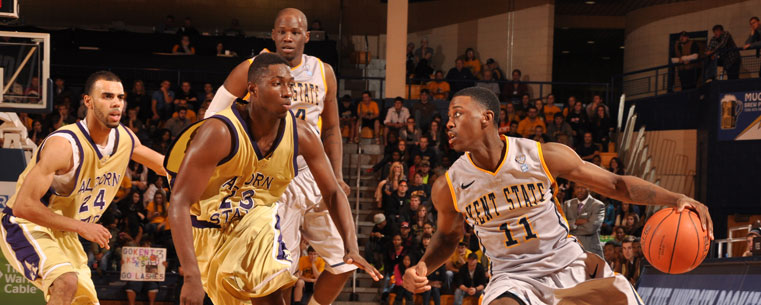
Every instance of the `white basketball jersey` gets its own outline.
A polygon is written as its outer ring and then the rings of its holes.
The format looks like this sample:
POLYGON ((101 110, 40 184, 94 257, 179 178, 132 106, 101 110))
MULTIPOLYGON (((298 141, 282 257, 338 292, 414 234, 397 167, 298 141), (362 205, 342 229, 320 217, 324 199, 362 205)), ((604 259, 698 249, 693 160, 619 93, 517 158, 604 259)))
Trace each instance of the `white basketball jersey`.
MULTIPOLYGON (((298 119, 305 120, 319 134, 321 130, 322 124, 320 116, 324 108, 325 99, 327 88, 324 63, 317 57, 302 54, 302 59, 299 65, 291 68, 291 73, 295 81, 294 92, 292 98, 291 110, 298 119)), ((306 167, 306 162, 300 154, 297 160, 299 168, 301 169, 306 167)), ((269 52, 266 48, 261 53, 269 52)), ((253 62, 253 57, 248 61, 253 62)))
POLYGON ((455 209, 464 215, 468 224, 472 225, 484 252, 491 261, 491 273, 519 273, 524 276, 537 277, 553 273, 564 268, 583 252, 581 246, 569 233, 568 224, 562 211, 553 194, 556 185, 544 162, 540 143, 532 140, 508 137, 504 137, 506 144, 504 157, 495 173, 477 167, 472 161, 469 153, 464 154, 447 171, 446 178, 455 203, 455 209))

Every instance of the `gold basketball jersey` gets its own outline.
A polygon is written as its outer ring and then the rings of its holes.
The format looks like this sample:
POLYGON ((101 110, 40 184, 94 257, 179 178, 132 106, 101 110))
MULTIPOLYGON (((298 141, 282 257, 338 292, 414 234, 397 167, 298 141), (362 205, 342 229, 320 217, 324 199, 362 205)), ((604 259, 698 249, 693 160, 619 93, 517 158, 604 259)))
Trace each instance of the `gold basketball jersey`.
MULTIPOLYGON (((61 215, 86 222, 94 223, 98 221, 113 199, 117 192, 127 169, 134 147, 134 137, 122 124, 115 128, 115 143, 111 155, 103 156, 81 121, 61 127, 45 139, 46 142, 53 134, 60 133, 69 134, 74 140, 78 148, 79 163, 75 171, 76 182, 72 191, 67 194, 58 192, 51 187, 41 200, 48 208, 61 215)), ((19 177, 16 187, 16 191, 7 204, 6 211, 12 211, 19 189, 29 172, 39 160, 39 151, 44 148, 45 142, 43 142, 38 150, 34 152, 32 159, 19 177)))
POLYGON ((232 152, 218 164, 199 201, 191 205, 191 214, 194 220, 208 226, 224 226, 230 222, 240 219, 250 210, 256 206, 272 206, 281 197, 289 182, 297 175, 296 161, 298 140, 295 119, 292 113, 286 116, 284 124, 272 145, 270 151, 266 156, 258 147, 250 132, 246 122, 242 118, 235 105, 190 126, 173 142, 164 163, 166 170, 175 178, 188 146, 197 128, 211 119, 219 119, 227 125, 232 134, 232 152))

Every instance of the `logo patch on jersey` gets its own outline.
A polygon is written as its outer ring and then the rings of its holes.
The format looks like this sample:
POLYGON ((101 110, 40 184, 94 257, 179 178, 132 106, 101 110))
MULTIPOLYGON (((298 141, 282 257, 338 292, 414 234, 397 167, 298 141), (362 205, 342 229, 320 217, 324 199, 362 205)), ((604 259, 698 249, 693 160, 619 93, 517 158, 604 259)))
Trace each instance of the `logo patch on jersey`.
POLYGON ((475 180, 467 184, 461 184, 461 188, 464 190, 471 186, 475 181, 475 180))
POLYGON ((516 156, 515 161, 519 164, 524 164, 526 160, 526 159, 525 155, 521 154, 521 155, 516 156))
POLYGON ((524 164, 521 164, 521 168, 520 166, 522 172, 524 172, 524 173, 528 171, 529 169, 528 165, 524 164))

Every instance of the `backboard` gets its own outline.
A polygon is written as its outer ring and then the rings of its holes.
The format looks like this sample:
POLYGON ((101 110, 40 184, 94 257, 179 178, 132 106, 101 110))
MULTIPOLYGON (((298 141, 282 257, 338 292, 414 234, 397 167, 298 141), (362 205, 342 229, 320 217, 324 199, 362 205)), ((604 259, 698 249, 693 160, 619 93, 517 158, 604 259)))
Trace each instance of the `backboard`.
POLYGON ((0 66, 2 85, 0 89, 0 112, 25 112, 36 113, 52 111, 52 80, 50 80, 50 35, 46 33, 0 31, 0 66))

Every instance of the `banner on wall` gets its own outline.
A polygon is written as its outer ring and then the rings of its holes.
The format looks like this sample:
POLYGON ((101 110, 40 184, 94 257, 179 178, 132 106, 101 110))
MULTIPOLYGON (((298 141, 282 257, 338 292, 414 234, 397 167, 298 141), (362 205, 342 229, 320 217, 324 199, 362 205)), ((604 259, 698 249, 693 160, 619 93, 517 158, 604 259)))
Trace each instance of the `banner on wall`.
POLYGON ((745 91, 741 92, 728 92, 719 94, 719 123, 718 136, 720 141, 761 140, 761 91, 745 91))
POLYGON ((123 281, 164 281, 165 277, 166 248, 134 247, 122 247, 122 265, 120 279, 123 281))

